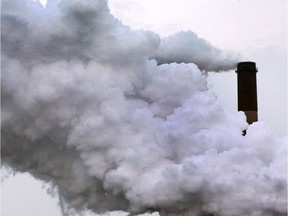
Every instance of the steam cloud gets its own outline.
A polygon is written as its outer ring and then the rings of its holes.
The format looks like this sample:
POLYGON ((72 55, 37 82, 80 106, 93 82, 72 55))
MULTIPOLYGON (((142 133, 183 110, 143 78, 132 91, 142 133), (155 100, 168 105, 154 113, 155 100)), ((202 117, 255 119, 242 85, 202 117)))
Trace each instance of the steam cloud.
POLYGON ((231 112, 220 104, 213 93, 208 89, 205 77, 199 69, 220 71, 233 68, 237 59, 215 48, 191 32, 183 32, 162 40, 155 33, 146 31, 133 31, 110 15, 106 0, 49 0, 45 9, 37 2, 30 0, 2 0, 2 84, 1 88, 2 110, 2 162, 18 171, 29 172, 41 180, 51 181, 58 186, 61 197, 72 207, 78 210, 86 208, 98 213, 115 210, 122 210, 135 214, 148 211, 159 211, 161 215, 202 215, 211 214, 225 216, 267 216, 287 214, 286 151, 287 140, 277 138, 265 124, 258 122, 248 127, 246 136, 242 137, 242 132, 247 126, 243 112, 231 112), (159 63, 170 62, 190 62, 157 65, 155 58, 159 63))
POLYGON ((236 63, 239 62, 239 56, 229 52, 225 52, 221 50, 214 47, 205 40, 200 38, 194 33, 190 31, 185 32, 180 32, 174 35, 168 37, 162 40, 157 52, 154 57, 159 64, 176 62, 179 63, 193 63, 197 65, 201 71, 222 71, 232 69, 236 67, 236 63))

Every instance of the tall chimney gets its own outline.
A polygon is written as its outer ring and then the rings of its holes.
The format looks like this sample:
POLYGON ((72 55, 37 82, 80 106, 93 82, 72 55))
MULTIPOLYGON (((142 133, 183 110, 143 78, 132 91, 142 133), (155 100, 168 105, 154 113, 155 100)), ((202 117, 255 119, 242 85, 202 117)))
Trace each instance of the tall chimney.
POLYGON ((237 69, 236 71, 237 75, 238 89, 238 111, 243 111, 245 114, 247 118, 247 122, 250 124, 257 121, 258 119, 257 95, 256 79, 256 75, 257 71, 256 64, 253 62, 241 62, 237 65, 237 69))

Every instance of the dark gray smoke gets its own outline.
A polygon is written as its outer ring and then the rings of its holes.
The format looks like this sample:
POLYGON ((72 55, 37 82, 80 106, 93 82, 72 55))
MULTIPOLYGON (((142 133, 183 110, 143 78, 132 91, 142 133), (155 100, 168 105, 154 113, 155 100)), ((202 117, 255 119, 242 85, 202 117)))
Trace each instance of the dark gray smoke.
POLYGON ((1 104, 2 162, 17 171, 30 173, 36 177, 57 185, 61 199, 68 205, 78 211, 86 208, 98 213, 115 210, 122 210, 135 214, 150 211, 159 211, 161 215, 202 215, 241 216, 245 215, 258 216, 287 215, 286 140, 277 138, 264 123, 256 123, 248 127, 246 136, 242 137, 242 130, 247 128, 244 114, 230 111, 221 105, 213 93, 208 90, 206 78, 197 66, 204 70, 225 70, 231 68, 235 60, 191 33, 183 33, 161 40, 157 34, 145 31, 133 31, 112 16, 105 0, 49 0, 45 9, 39 3, 32 0, 3 0, 1 18, 2 25, 1 94, 1 104), (158 62, 194 62, 187 64, 170 63, 157 66, 154 56, 158 62), (179 43, 179 48, 189 42, 188 46, 181 55, 175 47, 179 43))

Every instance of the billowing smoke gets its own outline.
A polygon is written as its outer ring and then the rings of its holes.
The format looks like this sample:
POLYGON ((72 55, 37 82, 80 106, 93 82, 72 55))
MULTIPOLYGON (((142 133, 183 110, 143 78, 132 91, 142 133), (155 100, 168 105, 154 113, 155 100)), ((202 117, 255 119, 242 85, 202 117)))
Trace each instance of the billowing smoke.
POLYGON ((179 63, 193 63, 197 65, 201 71, 220 71, 227 70, 235 68, 238 61, 239 61, 240 57, 230 52, 225 52, 219 49, 214 47, 209 43, 203 39, 198 37, 196 34, 190 31, 185 32, 180 32, 174 35, 168 37, 162 40, 157 52, 153 57, 159 64, 176 62, 179 63))
POLYGON ((32 0, 2 0, 2 82, 1 89, 2 111, 2 162, 19 172, 28 172, 40 179, 51 182, 57 186, 62 200, 75 210, 89 209, 97 213, 115 210, 122 210, 135 214, 150 211, 159 211, 161 215, 205 215, 238 216, 249 215, 258 216, 287 215, 286 152, 287 140, 277 138, 264 123, 255 123, 248 128, 246 137, 242 136, 242 131, 247 128, 244 114, 230 111, 221 105, 213 93, 208 89, 205 77, 198 67, 204 70, 224 70, 233 67, 235 57, 225 54, 191 32, 176 35, 161 41, 158 35, 148 31, 133 31, 110 15, 106 0, 49 0, 45 9, 39 3, 32 0), (158 65, 154 58, 160 63, 176 61, 197 63, 181 64, 174 63, 158 65))

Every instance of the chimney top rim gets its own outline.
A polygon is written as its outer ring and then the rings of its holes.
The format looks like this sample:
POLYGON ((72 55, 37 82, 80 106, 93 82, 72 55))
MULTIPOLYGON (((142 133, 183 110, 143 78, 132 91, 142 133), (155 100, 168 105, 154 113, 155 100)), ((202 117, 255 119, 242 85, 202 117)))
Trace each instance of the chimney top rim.
POLYGON ((236 72, 241 72, 239 71, 243 72, 247 71, 248 72, 257 72, 258 70, 256 66, 256 63, 251 61, 247 61, 243 62, 240 62, 238 63, 236 72))

